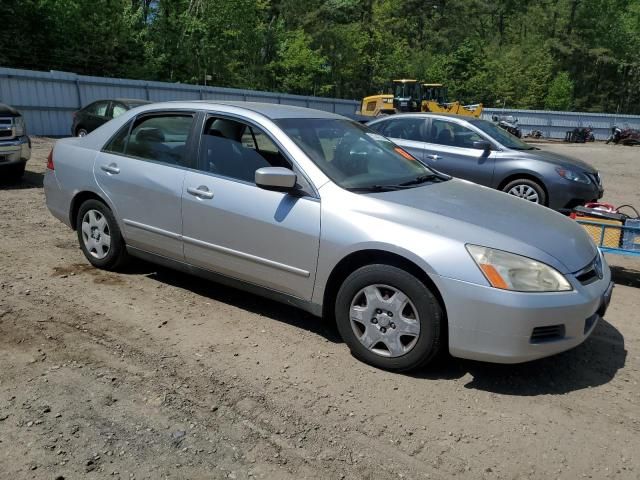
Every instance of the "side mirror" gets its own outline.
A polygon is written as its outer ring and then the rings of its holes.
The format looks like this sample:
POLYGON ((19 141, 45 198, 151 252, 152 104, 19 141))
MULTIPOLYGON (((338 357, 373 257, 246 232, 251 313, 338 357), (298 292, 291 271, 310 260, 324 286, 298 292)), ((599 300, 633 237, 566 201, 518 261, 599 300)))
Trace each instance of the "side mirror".
POLYGON ((474 141, 473 144, 473 148, 476 149, 482 150, 486 153, 490 152, 492 148, 492 144, 490 142, 486 141, 474 141))
POLYGON ((255 171, 255 184, 259 187, 267 190, 284 191, 290 191, 295 187, 297 180, 297 175, 290 169, 282 167, 263 167, 255 171))

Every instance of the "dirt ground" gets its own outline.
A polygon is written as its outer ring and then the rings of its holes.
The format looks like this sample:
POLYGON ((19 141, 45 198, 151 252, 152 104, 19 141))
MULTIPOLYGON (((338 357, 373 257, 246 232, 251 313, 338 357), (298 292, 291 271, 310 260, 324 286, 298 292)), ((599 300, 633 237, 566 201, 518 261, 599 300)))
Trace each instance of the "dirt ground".
MULTIPOLYGON (((616 287, 610 309, 589 340, 576 349, 551 358, 517 366, 493 365, 447 358, 439 364, 411 375, 385 373, 355 361, 337 335, 336 327, 297 310, 238 291, 141 262, 134 263, 125 273, 115 274, 90 268, 79 250, 76 235, 52 217, 44 205, 42 177, 51 141, 36 138, 34 155, 22 184, 0 186, 0 478, 14 479, 248 479, 362 479, 513 479, 640 478, 640 260, 610 256, 616 287)), ((589 160, 603 172, 607 201, 640 205, 640 148, 596 145, 544 145, 543 147, 589 160)))

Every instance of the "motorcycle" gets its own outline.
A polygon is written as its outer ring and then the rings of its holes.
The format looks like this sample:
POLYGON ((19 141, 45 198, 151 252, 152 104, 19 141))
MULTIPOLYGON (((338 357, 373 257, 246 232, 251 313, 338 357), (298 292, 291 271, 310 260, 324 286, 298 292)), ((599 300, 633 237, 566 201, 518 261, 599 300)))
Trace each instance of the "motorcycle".
POLYGON ((525 137, 530 138, 539 139, 543 137, 543 132, 539 130, 531 130, 530 132, 525 135, 525 137))
POLYGON ((504 116, 498 116, 494 115, 492 118, 493 122, 497 124, 501 128, 507 131, 518 138, 522 138, 522 133, 521 129, 517 126, 518 119, 510 115, 504 116))
POLYGON ((591 142, 595 141, 595 137, 592 130, 591 126, 587 127, 577 127, 572 130, 566 132, 564 141, 572 143, 580 143, 591 142))
POLYGON ((636 129, 629 128, 625 129, 621 129, 614 125, 612 129, 611 135, 607 138, 606 144, 613 142, 614 144, 633 145, 640 145, 640 130, 636 129))

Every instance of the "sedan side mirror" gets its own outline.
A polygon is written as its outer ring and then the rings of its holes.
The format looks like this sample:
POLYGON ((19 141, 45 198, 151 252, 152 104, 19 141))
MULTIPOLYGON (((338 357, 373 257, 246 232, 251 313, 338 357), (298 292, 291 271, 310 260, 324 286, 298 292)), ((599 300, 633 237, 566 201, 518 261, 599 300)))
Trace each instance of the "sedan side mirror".
POLYGON ((282 167, 264 167, 255 171, 255 182, 258 187, 268 190, 283 191, 290 191, 296 186, 297 180, 297 175, 290 169, 282 167))
POLYGON ((473 148, 482 150, 487 154, 491 151, 492 147, 491 143, 487 141, 474 141, 473 144, 473 148))

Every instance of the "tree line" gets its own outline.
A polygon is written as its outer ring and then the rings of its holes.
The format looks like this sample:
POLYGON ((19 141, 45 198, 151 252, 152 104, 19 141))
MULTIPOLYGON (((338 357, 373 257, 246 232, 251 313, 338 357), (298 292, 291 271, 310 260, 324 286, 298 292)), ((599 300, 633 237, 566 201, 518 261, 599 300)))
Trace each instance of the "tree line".
POLYGON ((392 78, 407 77, 448 84, 450 98, 472 103, 511 108, 640 113, 640 0, 2 0, 0 19, 0 66, 41 70, 61 70, 84 74, 222 86, 354 99, 380 91, 392 78))

